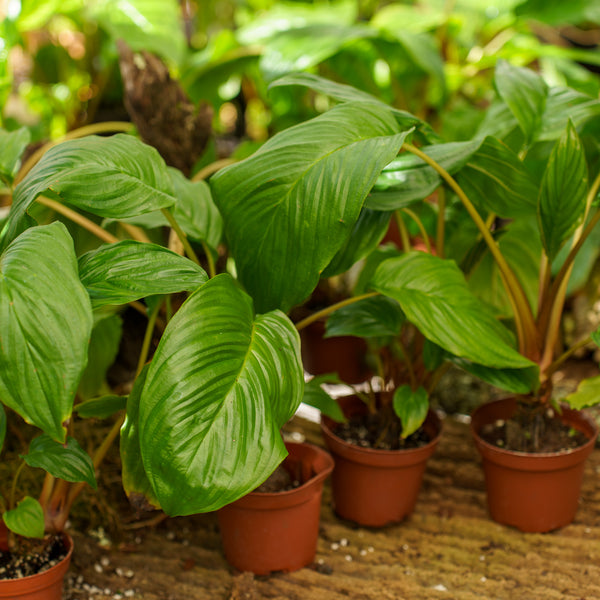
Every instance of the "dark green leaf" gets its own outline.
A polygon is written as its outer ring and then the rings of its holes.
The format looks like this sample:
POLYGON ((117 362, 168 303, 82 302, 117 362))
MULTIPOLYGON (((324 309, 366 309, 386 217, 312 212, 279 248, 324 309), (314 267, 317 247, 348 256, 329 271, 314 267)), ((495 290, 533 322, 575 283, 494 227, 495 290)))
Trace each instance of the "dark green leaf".
POLYGON ((270 474, 286 455, 279 429, 295 412, 302 398, 304 380, 297 332, 287 317, 278 310, 254 317, 251 300, 227 274, 214 277, 189 298, 169 322, 149 368, 139 407, 139 440, 144 467, 157 498, 166 514, 181 515, 215 510, 251 491, 270 474))
POLYGON ((20 165, 21 157, 30 140, 31 136, 29 131, 25 126, 15 131, 9 132, 0 128, 0 181, 7 185, 11 185, 20 165))
POLYGON ((195 290, 207 281, 207 276, 202 268, 186 258, 178 255, 164 247, 148 243, 125 240, 120 242, 103 246, 79 257, 79 267, 80 277, 88 292, 95 308, 109 304, 115 305, 122 304, 148 296, 195 290))
POLYGON ((585 214, 587 190, 587 168, 584 151, 574 126, 570 123, 559 141, 555 145, 545 170, 541 186, 539 201, 539 219, 543 245, 551 262, 564 243, 581 223, 585 214))
POLYGON ((43 511, 39 502, 28 496, 19 502, 16 508, 6 511, 3 515, 4 522, 10 531, 22 536, 43 539, 45 531, 45 524, 43 511))
POLYGON ((320 274, 350 235, 358 218, 364 199, 384 166, 397 154, 407 134, 399 133, 393 116, 378 105, 364 102, 340 104, 323 115, 277 134, 250 158, 224 169, 210 179, 216 203, 224 218, 226 236, 235 260, 239 278, 254 299, 259 313, 276 307, 286 311, 306 298, 317 284, 320 274))
POLYGON ((64 441, 66 432, 62 424, 69 418, 80 377, 87 363, 87 350, 92 327, 92 313, 89 298, 78 277, 76 259, 71 238, 63 224, 56 222, 49 225, 34 227, 27 230, 10 245, 0 258, 0 395, 2 402, 20 414, 27 422, 35 425, 59 441, 64 441))
POLYGON ((455 357, 449 357, 450 361, 485 382, 506 391, 519 394, 526 394, 536 390, 539 386, 539 370, 537 366, 521 369, 512 369, 508 368, 498 369, 491 368, 462 359, 455 357))
POLYGON ((92 418, 105 419, 126 408, 127 396, 111 395, 106 395, 99 397, 90 399, 76 405, 73 410, 82 418, 92 418))
POLYGON ((340 381, 337 375, 329 374, 315 376, 309 381, 305 383, 304 390, 303 402, 317 409, 323 414, 327 416, 336 422, 342 423, 347 421, 338 403, 322 387, 323 384, 339 384, 340 381))
POLYGON ((402 438, 406 438, 417 430, 423 423, 427 415, 429 407, 429 399, 426 391, 422 386, 413 391, 409 385, 404 385, 397 388, 394 393, 393 402, 394 409, 402 424, 402 438))
POLYGON ((55 477, 70 482, 87 482, 92 488, 97 489, 94 466, 90 457, 79 445, 74 438, 68 436, 66 446, 55 441, 47 435, 44 434, 32 440, 28 455, 21 456, 29 466, 43 469, 55 477))

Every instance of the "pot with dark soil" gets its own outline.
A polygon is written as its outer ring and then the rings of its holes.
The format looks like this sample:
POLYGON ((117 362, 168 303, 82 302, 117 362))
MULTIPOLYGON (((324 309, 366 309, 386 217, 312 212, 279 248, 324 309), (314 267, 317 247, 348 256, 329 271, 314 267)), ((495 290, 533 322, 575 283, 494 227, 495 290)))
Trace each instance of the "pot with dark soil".
POLYGON ((333 461, 330 455, 322 449, 310 444, 287 442, 288 457, 266 482, 254 491, 217 511, 225 557, 232 566, 241 571, 250 571, 258 575, 265 575, 275 571, 294 571, 306 566, 314 561, 317 545, 322 491, 324 482, 333 469, 333 461))
POLYGON ((547 532, 569 524, 574 518, 577 510, 586 459, 592 452, 599 430, 593 420, 582 412, 563 407, 558 414, 553 408, 547 408, 532 417, 530 407, 528 416, 538 421, 535 427, 526 426, 517 416, 518 403, 516 397, 492 402, 481 406, 473 412, 471 427, 476 446, 482 457, 486 483, 488 505, 491 517, 497 522, 516 527, 524 532, 547 532), (541 452, 534 451, 533 447, 543 448, 541 452), (530 431, 540 431, 532 436, 530 431))
POLYGON ((400 521, 413 511, 418 497, 427 460, 433 454, 441 436, 441 422, 435 413, 430 410, 422 426, 405 439, 401 437, 402 426, 396 415, 385 411, 369 414, 365 403, 355 396, 348 396, 338 401, 348 421, 342 425, 322 415, 321 429, 326 444, 335 459, 335 466, 332 475, 332 488, 334 508, 338 516, 355 522, 361 525, 377 527, 400 521))

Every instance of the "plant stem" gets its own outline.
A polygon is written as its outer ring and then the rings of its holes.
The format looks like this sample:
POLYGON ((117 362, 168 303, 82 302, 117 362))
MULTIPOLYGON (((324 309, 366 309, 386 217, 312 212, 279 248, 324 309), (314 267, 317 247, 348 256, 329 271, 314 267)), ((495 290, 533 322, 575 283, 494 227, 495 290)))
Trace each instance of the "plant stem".
POLYGON ((26 464, 24 460, 22 460, 13 478, 8 504, 8 505, 11 510, 14 506, 17 484, 19 477, 23 470, 26 464))
POLYGON ((162 208, 161 210, 163 214, 167 219, 172 228, 175 232, 180 240, 189 258, 194 262, 199 265, 201 264, 196 254, 191 246, 187 237, 179 225, 170 211, 166 208, 162 208))
POLYGON ((562 364, 578 350, 586 346, 592 342, 592 338, 588 336, 573 345, 558 358, 553 362, 545 369, 544 374, 548 380, 554 372, 555 373, 562 364))
POLYGON ((132 239, 141 242, 148 243, 152 243, 152 242, 144 230, 137 226, 127 223, 123 222, 119 222, 119 224, 127 233, 132 239))
POLYGON ((190 180, 196 182, 206 179, 223 168, 237 162, 236 159, 230 158, 225 158, 216 161, 206 166, 196 173, 190 180))
POLYGON ((211 251, 205 241, 201 241, 204 252, 207 259, 208 267, 208 273, 210 278, 212 278, 216 275, 216 271, 215 264, 211 251))
MULTIPOLYGON (((417 382, 413 366, 406 348, 400 339, 396 338, 394 341, 394 345, 397 349, 405 365, 407 370, 410 383, 413 390, 415 390, 417 386, 417 382)), ((400 382, 394 382, 396 386, 400 382)))
POLYGON ((402 244, 402 249, 406 252, 410 252, 411 248, 410 240, 406 226, 402 218, 400 211, 396 210, 394 214, 402 244))
POLYGON ((37 202, 50 208, 61 214, 90 232, 103 241, 109 243, 115 243, 120 240, 105 230, 89 219, 57 201, 51 199, 44 196, 38 196, 36 199, 37 202))
POLYGON ((422 222, 416 213, 410 209, 406 208, 400 209, 413 219, 419 229, 428 253, 431 254, 431 246, 428 234, 422 222))
POLYGON ((162 303, 158 302, 149 315, 145 333, 136 371, 136 378, 140 374, 147 360, 157 317, 162 303))
POLYGON ((436 253, 439 258, 444 258, 445 227, 446 194, 444 188, 440 186, 438 189, 438 211, 436 229, 436 253))
POLYGON ((13 184, 15 186, 21 181, 49 149, 65 141, 75 139, 94 134, 112 132, 122 132, 127 133, 133 131, 135 127, 131 122, 110 121, 88 125, 79 128, 69 132, 60 138, 47 143, 32 154, 22 166, 13 184))
POLYGON ((380 292, 371 292, 346 299, 316 312, 295 324, 297 331, 300 331, 312 323, 320 319, 329 315, 337 310, 346 306, 370 297, 378 296, 380 292))
POLYGON ((404 142, 403 148, 419 157, 432 167, 448 184, 459 198, 479 230, 498 266, 514 311, 517 330, 519 337, 520 351, 527 357, 533 360, 537 359, 539 355, 539 350, 537 346, 537 332, 531 308, 521 285, 499 249, 497 244, 475 207, 453 177, 438 163, 413 145, 404 142))

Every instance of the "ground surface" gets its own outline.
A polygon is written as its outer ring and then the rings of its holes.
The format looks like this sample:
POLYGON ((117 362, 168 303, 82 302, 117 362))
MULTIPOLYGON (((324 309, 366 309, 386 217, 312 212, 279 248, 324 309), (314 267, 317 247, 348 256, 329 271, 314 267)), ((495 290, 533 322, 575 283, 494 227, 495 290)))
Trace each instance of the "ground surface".
MULTIPOLYGON (((331 510, 329 486, 324 491, 319 542, 315 565, 297 572, 260 577, 234 572, 223 559, 215 514, 187 518, 167 519, 152 527, 126 530, 110 539, 102 539, 97 529, 86 533, 74 532, 75 548, 64 600, 81 600, 91 598, 133 598, 141 600, 293 600, 450 599, 535 599, 588 600, 600 598, 600 450, 596 450, 587 465, 580 509, 573 524, 549 535, 527 534, 490 522, 487 514, 482 470, 466 424, 448 418, 436 453, 429 463, 422 491, 415 513, 405 522, 379 530, 362 529, 338 519, 331 510)), ((303 432, 309 441, 322 444, 317 425, 298 419, 293 428, 303 432)))

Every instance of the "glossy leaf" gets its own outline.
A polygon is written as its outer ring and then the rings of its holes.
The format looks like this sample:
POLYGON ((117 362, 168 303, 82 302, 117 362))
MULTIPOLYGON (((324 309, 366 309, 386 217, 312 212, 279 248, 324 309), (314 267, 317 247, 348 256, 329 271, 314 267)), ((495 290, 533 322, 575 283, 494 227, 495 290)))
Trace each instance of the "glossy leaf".
POLYGON ((499 95, 508 106, 518 122, 520 127, 524 134, 527 143, 532 142, 541 126, 541 117, 544 111, 548 88, 540 75, 529 69, 513 66, 504 60, 498 60, 495 72, 495 82, 499 95))
POLYGON ((529 368, 535 365, 518 353, 512 346, 512 341, 508 332, 494 317, 488 307, 471 294, 464 277, 453 261, 443 259, 421 252, 414 252, 382 262, 376 272, 372 284, 374 289, 397 300, 406 316, 427 338, 452 354, 494 368, 529 368))
POLYGON ((186 258, 158 245, 130 240, 125 240, 120 242, 103 246, 79 257, 79 271, 81 280, 88 292, 95 308, 106 305, 124 304, 147 296, 195 290, 207 281, 208 277, 202 268, 186 258))
POLYGON ((485 382, 498 388, 506 391, 518 394, 527 394, 538 389, 539 385, 539 370, 537 366, 521 369, 513 369, 509 368, 497 369, 488 367, 455 357, 448 357, 451 362, 485 382))
POLYGON ((126 408, 127 396, 111 395, 105 395, 99 397, 90 399, 75 405, 74 410, 81 418, 92 418, 105 419, 126 408))
POLYGON ((89 298, 78 277, 76 259, 71 238, 63 224, 56 222, 49 225, 34 227, 27 230, 9 246, 0 258, 0 394, 2 402, 17 412, 28 422, 40 428, 58 441, 64 441, 66 433, 63 424, 70 415, 80 377, 86 365, 88 345, 92 327, 92 314, 89 298))
POLYGON ((132 391, 127 399, 126 412, 126 417, 120 432, 120 452, 122 468, 122 481, 123 487, 132 506, 138 510, 145 510, 160 509, 160 504, 153 491, 141 458, 139 434, 139 412, 140 396, 145 383, 149 365, 146 365, 136 379, 132 391))
POLYGON ((324 384, 339 384, 340 381, 336 374, 325 374, 313 377, 310 381, 306 382, 304 388, 303 403, 307 404, 319 410, 322 414, 327 416, 336 422, 343 423, 347 421, 337 401, 328 394, 322 386, 324 384))
POLYGON ((402 438, 406 438, 420 428, 426 418, 429 407, 429 399, 426 391, 422 386, 413 391, 409 385, 404 385, 397 388, 394 393, 393 401, 394 411, 400 419, 402 423, 402 438))
POLYGON ((66 446, 53 440, 48 435, 44 434, 32 440, 28 455, 21 456, 29 466, 43 469, 55 477, 70 482, 87 482, 92 488, 97 489, 94 466, 90 457, 80 446, 74 438, 68 436, 66 446))
POLYGON ((364 102, 354 102, 339 105, 323 115, 277 134, 250 158, 224 169, 210 179, 216 203, 224 217, 226 237, 235 260, 239 278, 254 299, 258 311, 262 312, 276 308, 286 311, 306 298, 317 284, 320 274, 351 234, 367 194, 384 166, 393 160, 408 133, 399 133, 393 116, 378 105, 364 102))
POLYGON ((294 414, 302 398, 304 380, 297 332, 287 317, 277 310, 254 317, 251 300, 227 274, 212 279, 189 298, 169 322, 149 368, 139 407, 139 440, 145 471, 163 510, 170 515, 182 515, 215 510, 249 492, 266 479, 287 454, 279 431, 281 426, 294 414))
POLYGON ((19 502, 16 508, 7 511, 2 515, 4 522, 9 529, 18 535, 26 537, 43 539, 45 532, 45 523, 43 510, 39 502, 32 497, 26 496, 23 500, 19 502))
POLYGON ((597 405, 600 397, 600 376, 595 376, 581 381, 576 391, 565 398, 565 401, 574 409, 580 410, 584 408, 597 405))
POLYGON ((583 146, 573 126, 570 122, 564 134, 555 146, 547 164, 542 181, 539 199, 539 219, 543 245, 548 257, 552 261, 564 243, 571 235, 582 221, 585 213, 587 190, 587 168, 583 146))
POLYGON ((29 131, 26 127, 21 127, 20 129, 9 132, 0 128, 0 180, 6 185, 11 185, 20 165, 22 155, 30 141, 31 135, 29 131))
POLYGON ((384 296, 374 296, 359 301, 341 308, 334 312, 327 320, 325 337, 345 336, 346 335, 362 337, 381 337, 398 335, 405 319, 397 300, 384 296))

